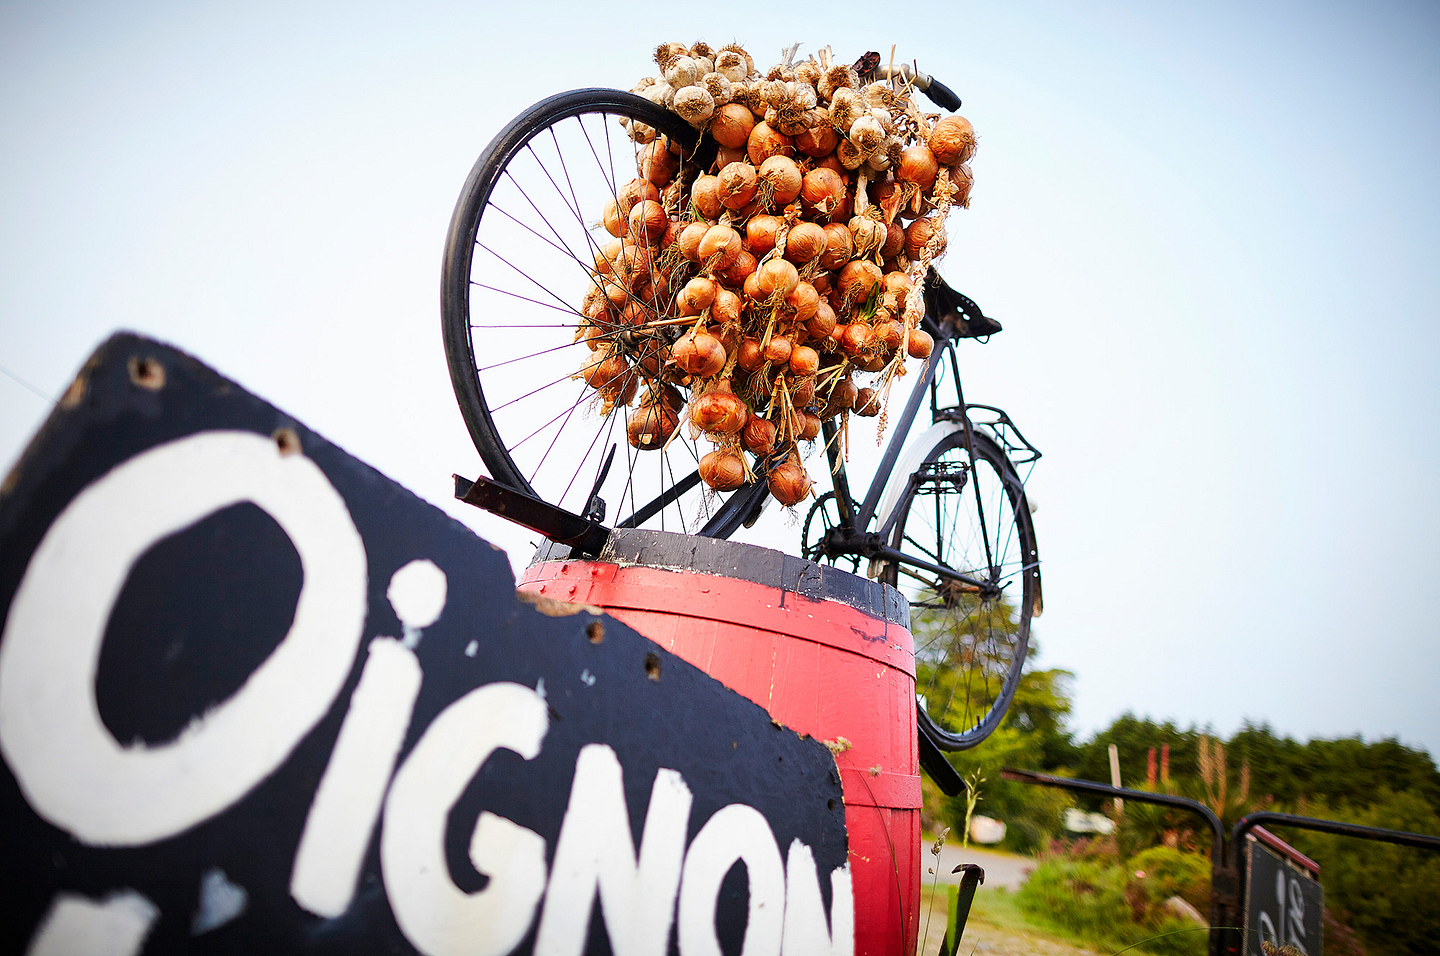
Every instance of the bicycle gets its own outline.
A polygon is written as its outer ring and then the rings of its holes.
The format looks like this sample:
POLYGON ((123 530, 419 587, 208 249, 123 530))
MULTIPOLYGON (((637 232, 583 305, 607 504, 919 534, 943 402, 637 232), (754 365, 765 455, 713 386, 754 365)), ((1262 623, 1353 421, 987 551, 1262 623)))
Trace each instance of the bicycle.
MULTIPOLYGON (((576 332, 587 287, 606 258, 594 213, 617 198, 642 158, 640 145, 612 119, 632 130, 651 128, 677 146, 675 176, 683 181, 714 163, 718 145, 668 110, 637 95, 589 88, 552 96, 521 114, 496 136, 474 165, 458 201, 447 238, 442 281, 442 322, 449 371, 467 429, 493 479, 582 527, 649 528, 726 538, 757 517, 769 494, 765 480, 752 480, 722 499, 706 493, 699 476, 700 451, 682 426, 644 461, 626 435, 634 418, 625 402, 598 402, 584 376, 564 372, 587 347, 576 332), (609 480, 617 450, 625 453, 617 494, 609 480)), ((1040 457, 1000 409, 963 402, 954 343, 1000 330, 972 301, 947 287, 932 271, 926 285, 924 326, 935 342, 862 503, 854 502, 832 419, 822 427, 834 489, 816 500, 805 520, 801 546, 806 557, 861 569, 903 590, 911 605, 916 647, 919 724, 924 740, 945 751, 972 747, 994 731, 1014 693, 1027 651, 1030 619, 1041 607, 1038 552, 1022 479, 1006 452, 1025 452, 1024 465, 1040 457), (901 463, 900 454, 926 393, 930 396, 931 426, 901 463), (953 384, 954 402, 941 398, 941 388, 953 384)), ((641 366, 651 339, 621 328, 608 335, 641 366)), ((960 101, 940 83, 913 74, 908 78, 944 107, 957 109, 960 101)), ((688 317, 651 322, 677 331, 688 317)))

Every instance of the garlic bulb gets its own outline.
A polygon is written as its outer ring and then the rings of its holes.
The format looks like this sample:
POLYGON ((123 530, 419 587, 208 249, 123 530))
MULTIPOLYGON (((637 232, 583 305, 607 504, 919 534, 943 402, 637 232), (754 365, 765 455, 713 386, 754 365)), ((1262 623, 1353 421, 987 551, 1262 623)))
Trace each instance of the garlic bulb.
POLYGON ((747 78, 748 72, 745 59, 741 54, 731 50, 722 50, 715 56, 714 69, 732 83, 742 82, 747 78))
POLYGON ((664 71, 665 80, 673 87, 677 89, 693 85, 701 78, 697 62, 691 57, 682 55, 673 58, 666 67, 664 71))
POLYGON ((718 72, 711 72, 704 75, 700 84, 711 96, 714 104, 717 108, 730 102, 732 94, 730 81, 724 76, 718 72))
POLYGON ((856 118, 849 130, 849 138, 863 155, 867 158, 875 152, 885 141, 885 132, 879 121, 867 112, 856 118))
POLYGON ((715 100, 707 90, 694 86, 687 86, 676 92, 673 103, 673 110, 693 126, 700 127, 714 114, 715 100))
POLYGON ((831 98, 830 109, 830 119, 837 129, 847 132, 861 113, 862 109, 859 94, 847 87, 835 89, 831 98))

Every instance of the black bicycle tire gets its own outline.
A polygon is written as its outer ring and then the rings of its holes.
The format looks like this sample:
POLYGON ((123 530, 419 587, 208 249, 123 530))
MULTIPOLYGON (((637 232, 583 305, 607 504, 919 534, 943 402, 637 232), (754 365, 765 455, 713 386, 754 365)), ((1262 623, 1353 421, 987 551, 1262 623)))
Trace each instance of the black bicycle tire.
MULTIPOLYGON (((1014 466, 997 443, 987 435, 972 429, 975 458, 993 467, 1004 489, 1021 553, 1022 565, 1018 575, 1022 590, 1015 607, 1019 615, 1014 647, 1001 688, 986 713, 968 728, 957 733, 942 726, 933 719, 917 692, 917 720, 919 730, 943 750, 954 751, 969 749, 981 743, 997 729, 1004 717, 1017 689, 1028 652, 1030 626, 1038 585, 1038 552, 1033 524, 1022 482, 1014 466)), ((897 519, 889 541, 892 547, 904 551, 906 520, 919 491, 913 488, 896 502, 897 519)), ((965 430, 960 428, 941 437, 925 454, 922 466, 935 461, 946 453, 965 447, 965 430)), ((887 584, 898 587, 899 569, 894 562, 887 562, 880 578, 887 584)), ((959 491, 965 507, 975 507, 973 489, 968 485, 959 491)), ((917 616, 912 603, 912 628, 917 616)))
MULTIPOLYGON (((675 113, 640 96, 613 89, 589 88, 555 94, 522 112, 497 134, 476 160, 463 187, 450 221, 443 258, 441 301, 443 343, 452 386, 470 437, 492 477, 528 494, 542 498, 509 453, 487 405, 479 378, 470 324, 470 300, 473 247, 490 195, 511 161, 536 136, 565 119, 593 113, 627 117, 651 126, 690 149, 700 143, 701 135, 675 113)), ((737 493, 724 501, 699 533, 726 538, 740 522, 729 520, 731 513, 751 504, 747 496, 737 493)))

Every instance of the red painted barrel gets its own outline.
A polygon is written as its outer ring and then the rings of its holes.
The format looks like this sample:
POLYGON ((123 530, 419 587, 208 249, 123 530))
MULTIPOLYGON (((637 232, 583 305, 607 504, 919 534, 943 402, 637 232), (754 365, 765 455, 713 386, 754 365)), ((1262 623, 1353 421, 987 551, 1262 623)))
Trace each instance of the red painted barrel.
POLYGON ((914 662, 907 603, 893 588, 765 548, 664 532, 617 530, 599 559, 574 559, 564 547, 543 548, 522 577, 520 587, 557 600, 597 606, 761 706, 783 725, 826 742, 849 742, 836 756, 843 787, 855 903, 856 956, 906 956, 914 951, 919 897, 921 788, 915 726, 914 662))

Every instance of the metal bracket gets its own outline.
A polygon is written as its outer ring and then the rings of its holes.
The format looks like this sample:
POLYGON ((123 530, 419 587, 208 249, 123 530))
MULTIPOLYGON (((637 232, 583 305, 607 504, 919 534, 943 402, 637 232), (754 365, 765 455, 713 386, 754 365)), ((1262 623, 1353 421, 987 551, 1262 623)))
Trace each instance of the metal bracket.
POLYGON ((565 510, 483 476, 472 481, 454 474, 455 498, 491 512, 539 533, 558 543, 570 546, 580 553, 598 556, 609 541, 610 529, 597 522, 565 510))

